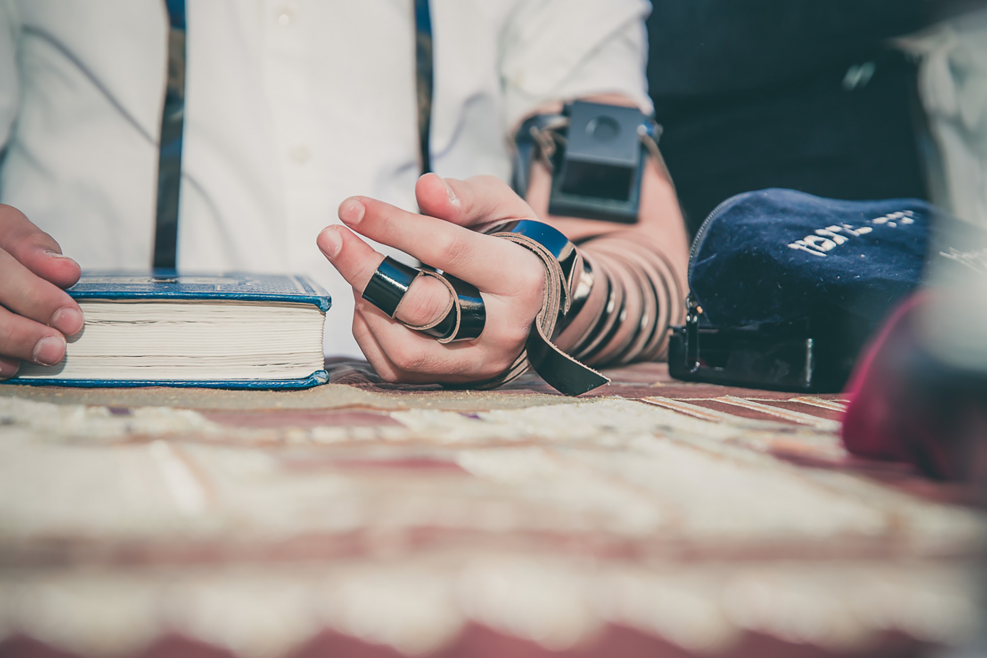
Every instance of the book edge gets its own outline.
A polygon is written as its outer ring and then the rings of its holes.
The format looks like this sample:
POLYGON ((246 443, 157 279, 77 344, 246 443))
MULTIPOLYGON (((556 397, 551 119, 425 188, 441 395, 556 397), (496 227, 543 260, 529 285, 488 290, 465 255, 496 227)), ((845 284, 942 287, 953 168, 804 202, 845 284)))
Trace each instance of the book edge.
MULTIPOLYGON (((332 300, 328 292, 307 275, 265 275, 266 278, 278 278, 292 281, 299 290, 299 293, 229 292, 215 292, 207 291, 187 292, 170 290, 148 291, 130 291, 114 288, 109 283, 102 288, 94 290, 74 290, 70 288, 65 291, 74 299, 79 300, 103 299, 112 301, 119 300, 228 300, 258 302, 282 302, 314 305, 325 314, 331 308, 332 300)), ((114 271, 108 272, 94 271, 83 274, 107 277, 125 277, 139 274, 123 271, 114 271)), ((235 278, 245 278, 244 273, 232 272, 230 273, 213 273, 209 276, 223 275, 235 278)), ((196 276, 193 272, 186 276, 196 276)))
POLYGON ((105 380, 98 379, 80 380, 50 378, 34 378, 26 379, 16 378, 0 381, 0 385, 45 386, 80 388, 129 388, 152 387, 188 388, 241 389, 271 390, 278 389, 302 389, 328 383, 328 372, 324 369, 314 371, 309 377, 297 379, 236 380, 105 380))

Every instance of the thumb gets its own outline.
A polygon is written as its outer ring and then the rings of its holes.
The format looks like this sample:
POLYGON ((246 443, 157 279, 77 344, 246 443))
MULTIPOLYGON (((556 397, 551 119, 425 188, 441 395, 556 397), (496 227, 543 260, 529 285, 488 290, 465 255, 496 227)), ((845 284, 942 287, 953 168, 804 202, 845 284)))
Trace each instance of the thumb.
POLYGON ((416 197, 422 213, 468 228, 475 228, 494 221, 510 219, 537 219, 536 215, 527 203, 522 199, 503 181, 493 176, 477 176, 464 180, 449 178, 444 179, 435 174, 429 173, 419 178, 416 187, 416 197))

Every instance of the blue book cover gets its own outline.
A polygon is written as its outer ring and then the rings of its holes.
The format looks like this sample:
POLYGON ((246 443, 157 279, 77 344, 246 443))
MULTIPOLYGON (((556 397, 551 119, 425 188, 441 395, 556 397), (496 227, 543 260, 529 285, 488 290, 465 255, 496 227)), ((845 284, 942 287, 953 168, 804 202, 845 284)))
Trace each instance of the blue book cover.
MULTIPOLYGON (((259 305, 312 305, 324 315, 331 306, 330 294, 308 277, 293 275, 274 275, 236 272, 215 274, 176 273, 172 271, 137 272, 96 271, 84 273, 79 282, 66 291, 84 307, 89 302, 183 302, 235 302, 259 305)), ((303 377, 198 379, 156 378, 154 367, 149 367, 138 377, 100 379, 96 378, 60 377, 58 372, 66 367, 64 363, 50 368, 23 364, 19 376, 3 383, 30 385, 46 385, 92 387, 128 387, 153 386, 266 389, 303 388, 325 383, 329 377, 322 366, 303 377)), ((72 360, 72 345, 65 361, 72 360)), ((107 355, 110 361, 117 355, 107 355)))
POLYGON ((85 272, 80 280, 66 291, 78 301, 86 299, 184 299, 197 300, 206 299, 308 303, 315 305, 324 312, 330 308, 331 302, 328 292, 308 277, 295 275, 279 275, 233 272, 218 274, 179 274, 167 271, 150 273, 102 272, 85 272))

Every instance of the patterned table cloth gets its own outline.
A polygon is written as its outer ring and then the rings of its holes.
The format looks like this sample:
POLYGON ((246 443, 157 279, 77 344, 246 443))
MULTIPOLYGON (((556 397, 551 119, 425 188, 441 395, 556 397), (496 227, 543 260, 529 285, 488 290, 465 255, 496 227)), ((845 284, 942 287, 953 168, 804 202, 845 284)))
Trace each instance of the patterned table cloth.
POLYGON ((182 389, 79 389, 0 386, 0 656, 443 656, 919 655, 933 647, 964 647, 978 639, 984 610, 979 564, 987 537, 987 519, 964 490, 927 481, 903 466, 863 462, 847 456, 837 436, 845 401, 838 395, 804 396, 675 382, 660 363, 611 371, 612 385, 577 399, 565 398, 530 376, 496 391, 458 391, 382 384, 363 362, 337 362, 328 385, 305 391, 225 391, 182 389))

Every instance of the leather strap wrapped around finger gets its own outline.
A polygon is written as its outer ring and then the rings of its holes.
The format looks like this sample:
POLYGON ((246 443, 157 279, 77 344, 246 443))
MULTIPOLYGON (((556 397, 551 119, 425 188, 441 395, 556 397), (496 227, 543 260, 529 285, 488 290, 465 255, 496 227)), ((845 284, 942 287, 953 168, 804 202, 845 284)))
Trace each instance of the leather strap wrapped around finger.
POLYGON ((362 297, 393 319, 398 306, 408 291, 412 283, 423 273, 419 270, 404 264, 390 257, 386 256, 375 271, 362 293, 362 297))
POLYGON ((445 309, 438 319, 425 325, 415 325, 404 323, 408 328, 425 333, 436 338, 441 343, 477 339, 485 327, 485 306, 477 288, 455 277, 428 268, 421 270, 404 264, 390 257, 385 257, 373 274, 362 294, 363 298, 392 318, 396 315, 399 306, 415 280, 421 276, 430 276, 440 281, 449 290, 449 300, 445 309))
POLYGON ((479 337, 484 329, 486 317, 484 302, 477 288, 466 282, 451 275, 426 268, 422 270, 422 274, 437 279, 448 289, 450 296, 449 305, 440 318, 426 325, 413 325, 405 323, 407 327, 434 337, 441 343, 445 344, 457 341, 473 340, 479 337))
POLYGON ((509 369, 500 376, 480 385, 495 386, 508 382, 523 373, 530 366, 549 384, 566 395, 578 395, 608 383, 609 379, 563 352, 552 341, 557 328, 561 328, 573 302, 572 292, 583 271, 582 258, 575 246, 561 232, 546 224, 532 220, 512 220, 488 227, 484 233, 509 240, 531 251, 541 259, 546 269, 543 305, 536 317, 524 349, 509 369))

